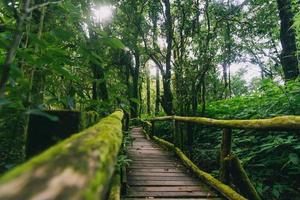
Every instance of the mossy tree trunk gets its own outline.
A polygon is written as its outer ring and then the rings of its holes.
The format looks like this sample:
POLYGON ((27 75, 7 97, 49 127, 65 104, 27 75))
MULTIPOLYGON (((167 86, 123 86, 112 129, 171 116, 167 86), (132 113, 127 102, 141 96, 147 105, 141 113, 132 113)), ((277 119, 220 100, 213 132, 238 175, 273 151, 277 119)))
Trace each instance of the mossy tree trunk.
POLYGON ((277 4, 279 12, 280 22, 280 39, 282 47, 282 50, 280 58, 284 74, 285 81, 286 80, 296 79, 299 75, 299 69, 297 56, 296 35, 293 26, 293 21, 294 15, 292 9, 292 5, 291 0, 277 0, 277 4))
POLYGON ((147 98, 147 114, 150 115, 151 115, 151 93, 150 86, 151 88, 150 82, 151 82, 150 78, 150 74, 149 70, 147 70, 146 78, 146 82, 147 98))
POLYGON ((155 115, 158 115, 160 110, 159 106, 160 108, 160 79, 159 70, 157 67, 156 72, 156 93, 155 108, 155 115))
POLYGON ((131 104, 131 117, 133 118, 137 118, 139 113, 139 83, 140 65, 140 54, 138 49, 136 49, 134 53, 135 62, 135 66, 130 70, 132 78, 132 98, 130 102, 131 104))

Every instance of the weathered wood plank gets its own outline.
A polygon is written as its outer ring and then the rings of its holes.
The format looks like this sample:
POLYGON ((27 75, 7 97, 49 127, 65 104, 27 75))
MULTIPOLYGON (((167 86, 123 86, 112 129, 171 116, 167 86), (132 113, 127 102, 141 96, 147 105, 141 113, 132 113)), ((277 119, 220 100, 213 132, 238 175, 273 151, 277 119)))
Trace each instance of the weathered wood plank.
POLYGON ((197 191, 208 191, 207 188, 203 188, 198 186, 171 186, 153 187, 144 187, 138 186, 140 187, 130 187, 129 191, 145 191, 149 192, 154 191, 158 192, 159 190, 160 192, 163 191, 169 192, 176 191, 184 191, 188 192, 197 191))
POLYGON ((191 177, 185 176, 159 176, 161 177, 153 176, 152 177, 146 176, 129 176, 128 179, 130 181, 194 181, 195 179, 191 177))
POLYGON ((168 198, 168 200, 183 199, 187 199, 191 200, 196 199, 213 199, 217 197, 216 193, 210 191, 208 187, 192 176, 189 172, 175 157, 175 153, 166 151, 157 145, 145 138, 143 140, 137 133, 141 135, 141 129, 135 128, 133 137, 139 137, 133 143, 132 147, 129 148, 128 153, 130 159, 132 159, 132 162, 128 169, 128 192, 125 198, 129 200, 140 199, 154 199, 158 198, 160 199, 168 198))
POLYGON ((183 186, 181 185, 190 186, 198 186, 201 184, 197 181, 186 180, 176 181, 163 181, 165 180, 159 181, 153 181, 149 180, 145 181, 132 181, 128 180, 129 185, 136 186, 168 186, 166 185, 173 186, 183 186))
POLYGON ((160 173, 154 172, 156 173, 146 172, 141 172, 131 171, 133 172, 128 172, 128 175, 131 176, 151 176, 149 177, 153 176, 152 177, 158 176, 159 177, 174 176, 178 177, 179 176, 186 176, 186 174, 184 173, 180 173, 174 172, 172 173, 168 172, 164 173, 160 173))
POLYGON ((217 197, 216 194, 210 193, 211 192, 193 191, 174 191, 168 192, 164 191, 154 192, 155 191, 150 192, 146 192, 144 191, 140 192, 132 191, 128 191, 127 197, 188 197, 217 197))
MULTIPOLYGON (((152 199, 167 200, 187 200, 186 198, 180 198, 182 197, 174 198, 151 198, 147 197, 143 198, 144 197, 140 198, 123 198, 123 200, 147 200, 152 199)), ((188 198, 188 200, 222 200, 221 198, 213 198, 215 197, 209 198, 211 197, 205 198, 200 197, 198 198, 188 198)))

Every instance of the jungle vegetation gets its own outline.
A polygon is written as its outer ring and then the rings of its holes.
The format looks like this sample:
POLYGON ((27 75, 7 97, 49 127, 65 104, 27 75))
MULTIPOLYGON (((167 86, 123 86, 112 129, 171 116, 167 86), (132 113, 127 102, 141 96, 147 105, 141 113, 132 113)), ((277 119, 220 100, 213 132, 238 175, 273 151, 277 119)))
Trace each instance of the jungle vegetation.
MULTIPOLYGON (((109 0, 0 0, 0 169, 2 173, 26 160, 25 147, 29 115, 47 116, 53 120, 44 110, 67 110, 85 112, 92 111, 104 116, 121 107, 131 118, 148 118, 152 116, 176 115, 187 116, 203 116, 219 119, 256 119, 284 115, 300 115, 300 80, 299 76, 300 34, 300 2, 295 0, 109 0)), ((238 155, 260 195, 265 199, 297 199, 300 195, 300 143, 299 132, 278 132, 234 131, 234 151, 238 155)), ((201 167, 214 174, 218 168, 217 161, 220 137, 220 130, 194 128, 195 139, 193 160, 201 167)), ((161 122, 159 129, 162 136, 167 138, 170 124, 161 122)))

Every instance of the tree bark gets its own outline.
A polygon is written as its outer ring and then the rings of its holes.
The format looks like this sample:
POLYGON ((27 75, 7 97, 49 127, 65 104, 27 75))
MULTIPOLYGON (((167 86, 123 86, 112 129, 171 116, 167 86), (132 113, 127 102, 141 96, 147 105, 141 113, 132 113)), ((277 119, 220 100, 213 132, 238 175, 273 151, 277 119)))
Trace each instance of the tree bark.
MULTIPOLYGON (((42 104, 44 100, 44 93, 45 75, 43 71, 44 70, 34 67, 36 68, 32 69, 31 79, 31 90, 29 96, 29 101, 32 107, 33 106, 34 107, 42 104)), ((44 22, 46 10, 46 7, 43 7, 39 10, 41 11, 40 15, 38 31, 37 34, 37 38, 40 39, 41 39, 43 31, 44 26, 44 22)), ((35 47, 35 54, 38 54, 39 49, 37 45, 35 47)))
POLYGON ((160 104, 160 81, 159 70, 157 67, 156 72, 156 94, 155 109, 155 115, 158 115, 160 110, 159 108, 160 104))
POLYGON ((172 52, 173 32, 172 23, 171 8, 170 1, 168 0, 164 0, 166 20, 166 40, 167 44, 166 63, 166 67, 165 72, 163 75, 163 84, 164 92, 161 103, 167 115, 172 115, 173 113, 173 104, 172 102, 173 98, 171 88, 171 58, 172 52))
POLYGON ((132 76, 132 96, 133 100, 131 100, 131 117, 134 118, 138 117, 139 105, 140 104, 136 101, 139 101, 139 78, 140 60, 140 55, 138 51, 136 50, 134 53, 135 62, 135 66, 133 70, 131 70, 132 76))
POLYGON ((277 0, 277 4, 279 12, 280 22, 281 22, 280 31, 280 39, 282 47, 282 51, 280 57, 281 62, 284 74, 284 79, 287 80, 291 80, 296 79, 299 75, 299 70, 298 65, 297 54, 296 39, 295 32, 292 26, 293 25, 293 21, 294 15, 292 11, 292 7, 291 2, 290 0, 277 0))
POLYGON ((104 70, 103 69, 100 65, 92 64, 93 76, 94 76, 93 87, 93 99, 96 100, 100 99, 103 101, 108 101, 109 98, 107 84, 105 78, 104 70))
POLYGON ((25 2, 24 0, 21 10, 21 12, 16 20, 16 27, 11 45, 6 55, 4 63, 2 66, 1 76, 0 83, 0 98, 3 98, 5 95, 6 85, 9 78, 9 74, 10 72, 11 66, 13 63, 22 38, 25 21, 27 17, 27 10, 29 9, 30 1, 31 0, 26 0, 25 2))
POLYGON ((147 87, 146 85, 147 93, 147 114, 150 115, 151 115, 151 98, 150 83, 150 77, 149 70, 147 70, 146 79, 147 79, 146 82, 147 87))

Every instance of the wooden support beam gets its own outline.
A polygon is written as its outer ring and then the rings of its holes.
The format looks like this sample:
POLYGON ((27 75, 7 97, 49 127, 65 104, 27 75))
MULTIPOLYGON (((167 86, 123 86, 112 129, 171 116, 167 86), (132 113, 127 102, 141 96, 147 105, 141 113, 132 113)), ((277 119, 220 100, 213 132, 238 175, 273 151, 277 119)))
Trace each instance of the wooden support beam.
POLYGON ((151 130, 150 137, 156 136, 155 135, 155 121, 151 121, 151 130))
POLYGON ((195 124, 188 122, 186 123, 187 137, 187 142, 189 154, 189 158, 192 159, 193 145, 193 130, 194 126, 193 125, 195 124))
POLYGON ((268 119, 263 119, 241 120, 222 120, 200 117, 193 117, 173 116, 169 116, 161 117, 150 119, 150 121, 163 121, 175 119, 178 121, 183 122, 190 122, 206 126, 213 127, 227 128, 244 129, 267 130, 274 130, 278 131, 291 130, 299 130, 300 128, 300 116, 296 116, 293 115, 289 116, 281 116, 268 119))
POLYGON ((121 169, 121 193, 122 195, 126 194, 127 190, 127 170, 125 166, 122 166, 121 169))
POLYGON ((219 177, 222 182, 226 184, 229 184, 230 180, 229 170, 228 167, 224 161, 226 157, 230 155, 232 146, 232 130, 227 128, 224 128, 222 132, 222 137, 220 153, 220 164, 219 177))
POLYGON ((233 181, 242 194, 248 198, 248 199, 255 200, 261 200, 261 199, 251 182, 246 173, 238 158, 234 155, 231 155, 225 158, 225 162, 229 164, 226 165, 229 165, 230 173, 233 179, 233 181))
POLYGON ((178 122, 174 119, 173 120, 173 143, 176 147, 180 147, 181 146, 181 142, 180 133, 179 126, 178 122))

